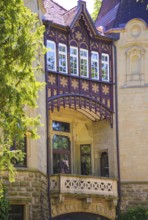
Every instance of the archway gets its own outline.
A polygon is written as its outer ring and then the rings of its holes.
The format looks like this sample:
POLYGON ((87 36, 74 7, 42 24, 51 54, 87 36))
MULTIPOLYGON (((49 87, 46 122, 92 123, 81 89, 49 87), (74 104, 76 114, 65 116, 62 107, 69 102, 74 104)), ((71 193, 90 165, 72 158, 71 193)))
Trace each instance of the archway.
POLYGON ((90 220, 108 220, 110 219, 101 216, 89 213, 70 213, 68 214, 59 216, 54 218, 54 220, 83 220, 81 219, 90 220))

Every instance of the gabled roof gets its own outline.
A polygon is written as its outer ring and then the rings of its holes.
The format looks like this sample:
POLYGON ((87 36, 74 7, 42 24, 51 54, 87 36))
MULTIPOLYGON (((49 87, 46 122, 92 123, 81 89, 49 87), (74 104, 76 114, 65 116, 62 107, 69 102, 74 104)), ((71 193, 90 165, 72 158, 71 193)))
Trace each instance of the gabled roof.
POLYGON ((44 0, 44 7, 46 11, 45 16, 44 14, 43 20, 47 22, 49 21, 56 25, 59 25, 65 28, 69 28, 72 29, 80 18, 81 18, 82 21, 84 21, 85 28, 86 28, 90 35, 90 37, 95 36, 99 36, 103 37, 112 38, 112 36, 110 35, 105 35, 100 29, 96 29, 95 25, 86 7, 86 2, 81 0, 78 1, 78 5, 73 8, 69 10, 67 10, 58 4, 53 1, 55 0, 44 0))
POLYGON ((148 0, 142 1, 144 2, 133 0, 103 0, 101 9, 96 20, 95 25, 98 29, 99 26, 103 26, 104 30, 107 31, 110 29, 123 28, 125 27, 126 23, 132 19, 136 18, 144 20, 147 24, 148 26, 148 12, 146 9, 148 2, 148 0))
POLYGON ((46 11, 45 16, 44 14, 43 20, 48 20, 61 25, 65 25, 65 20, 64 22, 63 13, 64 15, 67 11, 67 10, 63 8, 63 7, 56 3, 52 0, 44 0, 44 7, 46 11))

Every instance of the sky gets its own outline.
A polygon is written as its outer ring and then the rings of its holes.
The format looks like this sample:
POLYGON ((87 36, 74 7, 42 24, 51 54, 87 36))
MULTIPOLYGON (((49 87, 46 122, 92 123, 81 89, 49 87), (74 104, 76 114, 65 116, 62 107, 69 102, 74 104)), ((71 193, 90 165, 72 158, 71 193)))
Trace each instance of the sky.
MULTIPOLYGON (((79 0, 54 0, 54 2, 56 2, 60 5, 66 9, 70 9, 76 6, 77 5, 77 1, 79 0)), ((93 12, 93 4, 94 0, 82 0, 86 2, 86 5, 88 10, 90 14, 93 12)))

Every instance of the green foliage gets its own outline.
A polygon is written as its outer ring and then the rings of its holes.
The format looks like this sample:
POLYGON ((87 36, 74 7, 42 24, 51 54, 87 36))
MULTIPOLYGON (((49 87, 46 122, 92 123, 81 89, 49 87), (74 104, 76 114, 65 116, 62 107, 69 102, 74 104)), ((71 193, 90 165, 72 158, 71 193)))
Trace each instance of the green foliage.
POLYGON ((6 197, 6 190, 2 185, 3 191, 3 196, 0 197, 0 220, 8 220, 9 205, 8 199, 6 197))
POLYGON ((92 14, 91 15, 91 16, 93 20, 94 21, 95 21, 97 17, 100 10, 101 4, 102 4, 102 0, 94 0, 94 10, 92 14))
POLYGON ((148 220, 148 211, 142 207, 135 207, 137 208, 133 208, 129 209, 125 212, 121 214, 120 220, 148 220))
POLYGON ((13 141, 19 142, 27 133, 32 138, 37 138, 36 126, 40 125, 39 116, 33 117, 29 116, 32 109, 37 107, 36 101, 38 97, 38 90, 43 86, 37 79, 37 74, 41 69, 39 59, 39 51, 43 51, 43 37, 44 27, 40 25, 37 15, 33 13, 23 5, 23 0, 10 0, 12 1, 1 0, 0 3, 0 70, 0 172, 7 170, 9 171, 9 180, 14 181, 15 170, 12 163, 12 158, 18 159, 22 159, 23 155, 21 151, 11 151, 11 146, 13 145, 13 141))

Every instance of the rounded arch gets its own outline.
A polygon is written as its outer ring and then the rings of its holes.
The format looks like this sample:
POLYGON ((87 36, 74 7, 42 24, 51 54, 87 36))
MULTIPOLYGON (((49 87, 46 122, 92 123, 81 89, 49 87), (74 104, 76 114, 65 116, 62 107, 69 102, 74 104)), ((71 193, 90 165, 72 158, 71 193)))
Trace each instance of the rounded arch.
POLYGON ((62 94, 62 95, 51 97, 48 100, 48 102, 49 110, 54 111, 55 108, 59 109, 62 107, 67 107, 72 108, 76 110, 89 117, 91 120, 96 121, 106 119, 111 119, 112 111, 99 101, 95 100, 91 97, 86 96, 77 94, 62 94))
POLYGON ((53 220, 76 220, 74 219, 81 220, 83 219, 88 220, 109 220, 109 219, 99 215, 88 213, 79 212, 75 213, 71 213, 63 215, 53 218, 53 220))

